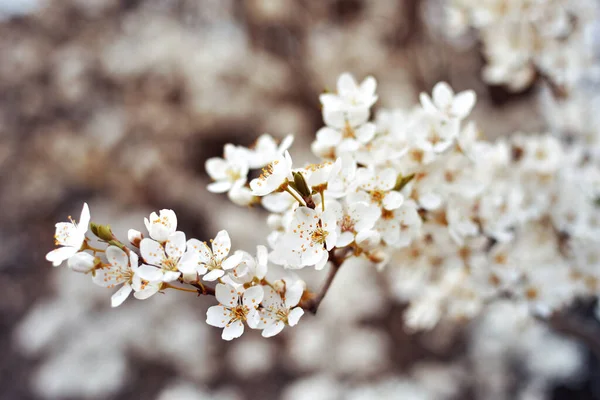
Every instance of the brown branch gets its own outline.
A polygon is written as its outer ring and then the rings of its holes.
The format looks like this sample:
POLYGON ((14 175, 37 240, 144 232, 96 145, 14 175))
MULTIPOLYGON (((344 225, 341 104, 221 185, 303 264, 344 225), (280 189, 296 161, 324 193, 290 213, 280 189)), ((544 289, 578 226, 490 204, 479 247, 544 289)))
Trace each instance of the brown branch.
POLYGON ((585 344, 596 357, 600 360, 600 338, 598 328, 588 321, 583 320, 575 315, 570 315, 566 309, 565 311, 553 313, 548 319, 542 319, 545 323, 555 331, 576 339, 585 344))
POLYGON ((195 287, 198 291, 198 295, 208 295, 215 296, 215 289, 206 286, 198 282, 193 282, 188 284, 195 287))
POLYGON ((301 308, 314 314, 316 314, 321 303, 325 297, 336 275, 351 249, 349 248, 344 249, 336 254, 336 250, 335 248, 329 251, 329 260, 332 265, 326 280, 321 290, 318 294, 312 293, 306 298, 303 298, 299 304, 301 308))

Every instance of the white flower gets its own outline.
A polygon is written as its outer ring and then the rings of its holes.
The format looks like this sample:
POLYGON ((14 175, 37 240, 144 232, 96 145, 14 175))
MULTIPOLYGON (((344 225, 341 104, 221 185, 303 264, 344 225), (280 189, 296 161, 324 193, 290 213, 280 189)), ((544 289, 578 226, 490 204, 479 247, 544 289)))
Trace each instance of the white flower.
POLYGON ((307 266, 315 265, 316 269, 322 269, 325 265, 328 259, 328 251, 334 247, 337 241, 337 234, 336 229, 337 225, 335 211, 326 209, 320 216, 316 210, 306 207, 298 207, 295 211, 289 229, 282 238, 278 246, 271 255, 272 261, 278 264, 284 264, 290 268, 300 268, 307 266))
POLYGON ((250 184, 252 191, 255 196, 263 196, 277 190, 291 178, 292 159, 287 150, 283 156, 279 156, 262 170, 262 173, 260 177, 252 180, 250 184))
POLYGON ((383 239, 388 245, 396 247, 403 247, 407 246, 419 235, 422 224, 422 220, 417 211, 416 204, 411 199, 395 210, 383 210, 380 218, 376 224, 376 228, 381 234, 383 239))
POLYGON ((228 198, 235 204, 241 206, 249 206, 257 202, 257 198, 252 192, 245 184, 245 181, 237 181, 228 192, 228 198))
POLYGON ((337 238, 336 247, 345 247, 354 241, 356 236, 360 232, 371 230, 381 215, 381 210, 376 206, 365 202, 347 203, 342 204, 334 200, 327 201, 327 209, 335 212, 337 225, 337 238))
POLYGON ((283 154, 293 143, 294 139, 294 135, 287 135, 278 146, 277 143, 271 135, 267 134, 262 134, 257 140, 253 148, 248 149, 244 149, 246 152, 246 156, 250 168, 261 168, 269 164, 283 154))
POLYGON ((170 235, 176 232, 177 224, 177 219, 174 211, 168 209, 159 210, 160 215, 158 215, 154 212, 152 212, 149 219, 145 217, 144 222, 151 238, 162 243, 166 241, 170 235))
POLYGON ((101 286, 111 288, 121 284, 123 285, 111 298, 111 303, 112 307, 116 307, 123 303, 132 291, 133 282, 142 280, 138 275, 139 270, 138 263, 138 257, 135 252, 130 251, 128 256, 126 252, 116 246, 111 245, 107 248, 105 253, 109 266, 97 270, 94 278, 94 282, 101 286))
POLYGON ((338 78, 337 85, 337 94, 327 93, 320 95, 320 100, 323 106, 323 118, 326 124, 335 128, 342 129, 347 123, 354 127, 365 123, 369 117, 369 108, 378 100, 375 94, 376 86, 376 80, 372 77, 368 77, 358 86, 351 74, 345 73, 338 78))
POLYGON ((84 252, 79 252, 74 255, 68 259, 68 267, 77 272, 83 273, 87 273, 93 270, 97 262, 96 258, 91 254, 84 252))
POLYGON ((316 132, 317 148, 323 147, 336 148, 336 154, 340 154, 344 153, 357 151, 362 146, 368 143, 374 138, 376 130, 375 124, 371 123, 366 123, 357 127, 353 127, 347 123, 343 128, 339 129, 326 126, 316 132))
POLYGON ((256 257, 252 257, 249 253, 242 252, 243 257, 237 266, 233 269, 229 271, 229 276, 235 283, 240 284, 256 281, 260 282, 266 276, 268 269, 268 251, 265 246, 259 245, 257 248, 256 257))
POLYGON ((455 119, 462 120, 468 116, 476 102, 476 96, 474 91, 470 90, 461 92, 455 95, 451 87, 445 82, 439 82, 433 87, 433 102, 427 93, 420 93, 420 99, 423 109, 428 113, 440 116, 447 119, 455 119))
POLYGON ((79 223, 77 223, 69 217, 70 222, 65 222, 57 223, 54 239, 56 245, 60 245, 61 247, 53 250, 46 255, 46 260, 52 262, 55 267, 60 265, 64 261, 78 253, 85 242, 87 230, 88 230, 90 219, 90 212, 87 204, 85 202, 79 219, 79 223))
POLYGON ((300 281, 293 282, 286 280, 283 286, 284 290, 281 293, 276 291, 270 286, 263 286, 264 292, 264 297, 262 303, 263 308, 260 311, 260 319, 259 328, 263 328, 262 337, 271 337, 276 335, 284 329, 285 325, 295 326, 305 311, 300 307, 296 307, 300 301, 304 290, 304 282, 300 281))
POLYGON ((327 187, 331 178, 339 173, 342 167, 342 161, 339 157, 335 163, 327 161, 319 164, 311 164, 306 166, 301 172, 307 183, 309 189, 316 189, 320 187, 327 187))
POLYGON ((191 239, 188 243, 188 248, 198 254, 198 260, 194 270, 200 275, 204 275, 203 280, 208 281, 213 281, 222 277, 226 271, 234 268, 242 261, 243 253, 235 253, 231 256, 227 257, 231 249, 231 241, 228 232, 224 230, 219 231, 214 240, 211 239, 212 251, 205 242, 201 242, 196 239, 191 239))
POLYGON ((151 282, 161 281, 166 282, 177 280, 182 273, 186 274, 195 272, 198 261, 198 253, 193 249, 186 245, 186 238, 183 232, 178 231, 169 236, 164 245, 154 240, 147 238, 143 239, 140 244, 140 251, 145 264, 140 267, 139 273, 142 278, 151 282))
POLYGON ((263 299, 264 292, 261 286, 250 287, 244 291, 237 291, 233 286, 226 284, 217 284, 215 292, 216 298, 221 305, 210 307, 207 311, 207 317, 206 322, 212 326, 223 328, 222 337, 225 341, 240 337, 244 331, 244 320, 250 328, 256 328, 260 319, 257 309, 260 303, 263 299))
POLYGON ((411 124, 410 129, 410 137, 412 140, 412 145, 426 153, 430 152, 437 153, 441 153, 449 149, 458 137, 460 130, 460 122, 456 119, 447 120, 435 114, 425 113, 419 113, 411 124))
POLYGON ((388 168, 378 171, 366 168, 359 168, 356 173, 356 183, 357 187, 363 190, 355 193, 350 193, 347 200, 352 203, 357 202, 365 202, 379 206, 384 210, 393 210, 401 206, 404 200, 403 195, 397 191, 393 190, 398 175, 394 169, 388 168))
POLYGON ((217 193, 222 193, 227 192, 233 188, 236 184, 245 184, 249 168, 243 152, 231 144, 226 144, 224 148, 224 158, 214 157, 207 160, 205 164, 205 169, 209 175, 215 182, 209 184, 207 188, 210 192, 217 193))
POLYGON ((142 233, 138 231, 133 229, 129 229, 128 232, 128 239, 130 243, 134 246, 139 248, 140 243, 141 241, 144 237, 142 233))

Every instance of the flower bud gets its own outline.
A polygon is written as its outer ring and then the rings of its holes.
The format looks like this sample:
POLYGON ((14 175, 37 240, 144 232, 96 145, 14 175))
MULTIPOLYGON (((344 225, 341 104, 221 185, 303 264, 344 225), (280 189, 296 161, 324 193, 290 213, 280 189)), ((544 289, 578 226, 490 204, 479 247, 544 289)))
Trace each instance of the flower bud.
POLYGON ((292 172, 292 173, 294 180, 294 187, 303 198, 309 197, 311 195, 311 191, 309 188, 307 183, 302 174, 303 173, 297 172, 292 172))
POLYGON ((105 241, 109 241, 113 239, 113 234, 109 225, 100 225, 92 223, 92 229, 91 227, 92 232, 95 235, 100 239, 105 241))
POLYGON ((74 255, 68 259, 68 267, 77 272, 83 273, 87 273, 93 270, 99 261, 98 259, 91 254, 84 252, 79 252, 74 255))
POLYGON ((140 243, 143 238, 144 237, 142 233, 138 231, 133 229, 129 229, 128 232, 128 239, 130 243, 134 246, 139 248, 140 243))

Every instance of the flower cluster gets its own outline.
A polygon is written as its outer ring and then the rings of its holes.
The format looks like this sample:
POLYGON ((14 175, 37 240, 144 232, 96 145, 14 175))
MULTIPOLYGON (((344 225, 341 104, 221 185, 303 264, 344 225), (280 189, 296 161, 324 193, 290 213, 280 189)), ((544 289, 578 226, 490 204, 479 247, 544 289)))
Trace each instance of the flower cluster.
POLYGON ((278 144, 270 135, 262 135, 252 148, 226 144, 223 158, 210 158, 205 165, 212 180, 208 190, 227 194, 236 205, 261 205, 270 212, 266 222, 271 229, 266 246, 258 246, 255 255, 233 248, 228 232, 220 231, 208 244, 178 231, 175 212, 164 209, 144 220, 148 236, 130 229, 128 246, 117 239, 108 226, 92 224, 86 204, 78 224, 74 222, 56 224, 56 243, 62 246, 46 256, 56 266, 65 260, 74 271, 92 274, 97 284, 110 287, 123 285, 112 297, 113 306, 119 306, 132 292, 139 300, 170 289, 215 296, 219 304, 208 308, 207 323, 223 329, 222 338, 228 340, 241 336, 246 328, 261 330, 264 338, 278 334, 286 325, 295 326, 305 311, 316 312, 338 270, 348 258, 363 260, 368 268, 382 269, 397 300, 411 303, 405 315, 409 328, 431 328, 442 318, 473 318, 492 300, 506 297, 544 317, 580 295, 595 295, 599 289, 600 221, 597 206, 600 195, 600 172, 595 156, 578 144, 564 145, 552 136, 517 134, 507 140, 486 142, 474 122, 467 119, 477 99, 473 91, 454 92, 447 83, 437 83, 431 95, 421 93, 420 106, 410 110, 381 110, 371 119, 371 108, 377 100, 375 79, 369 76, 359 85, 350 74, 344 74, 338 79, 337 92, 320 96, 325 126, 318 131, 312 149, 321 162, 297 167, 288 151, 293 141, 291 135, 278 144), (329 276, 320 292, 312 292, 293 273, 271 282, 266 276, 271 263, 292 271, 311 266, 320 271, 328 265, 329 276), (88 230, 107 248, 101 249, 87 236, 88 230), (261 170, 255 179, 248 179, 251 169, 261 170))
POLYGON ((505 84, 513 90, 521 90, 529 86, 537 76, 547 77, 556 85, 569 89, 580 80, 586 72, 594 69, 595 26, 600 10, 596 1, 588 0, 551 0, 547 1, 527 0, 510 1, 498 0, 487 1, 471 0, 451 0, 448 9, 449 24, 448 31, 453 35, 464 33, 471 27, 476 28, 483 43, 485 56, 488 64, 484 70, 484 80, 494 84, 505 84))

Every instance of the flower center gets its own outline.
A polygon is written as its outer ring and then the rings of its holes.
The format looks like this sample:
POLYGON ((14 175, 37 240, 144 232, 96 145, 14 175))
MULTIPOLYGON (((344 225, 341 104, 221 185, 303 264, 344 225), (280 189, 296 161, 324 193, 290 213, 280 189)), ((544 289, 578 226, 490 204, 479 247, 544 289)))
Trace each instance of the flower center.
POLYGON ((178 259, 168 258, 167 258, 163 260, 162 264, 162 268, 171 271, 177 271, 178 259))
POLYGON ((263 168, 262 169, 262 174, 260 175, 259 180, 264 180, 266 179, 273 174, 274 168, 279 162, 279 160, 276 160, 274 161, 263 168))
POLYGON ((245 320, 249 311, 248 307, 242 305, 238 305, 238 306, 231 308, 231 319, 230 323, 236 321, 241 320, 241 321, 245 320))
POLYGON ((350 126, 348 122, 346 122, 344 127, 342 130, 342 135, 344 139, 352 139, 356 137, 354 129, 350 126))
POLYGON ((344 215, 344 216, 341 223, 341 231, 344 232, 353 232, 355 223, 353 219, 348 215, 344 215))
POLYGON ((370 191, 369 193, 371 197, 371 201, 375 203, 381 204, 382 201, 385 196, 385 192, 381 190, 372 190, 374 191, 370 191))
POLYGON ((321 244, 325 243, 326 239, 329 233, 321 228, 317 228, 312 232, 311 237, 311 239, 313 243, 321 244))
POLYGON ((227 169, 226 173, 229 179, 234 182, 240 179, 241 177, 241 175, 239 171, 234 169, 227 169))

